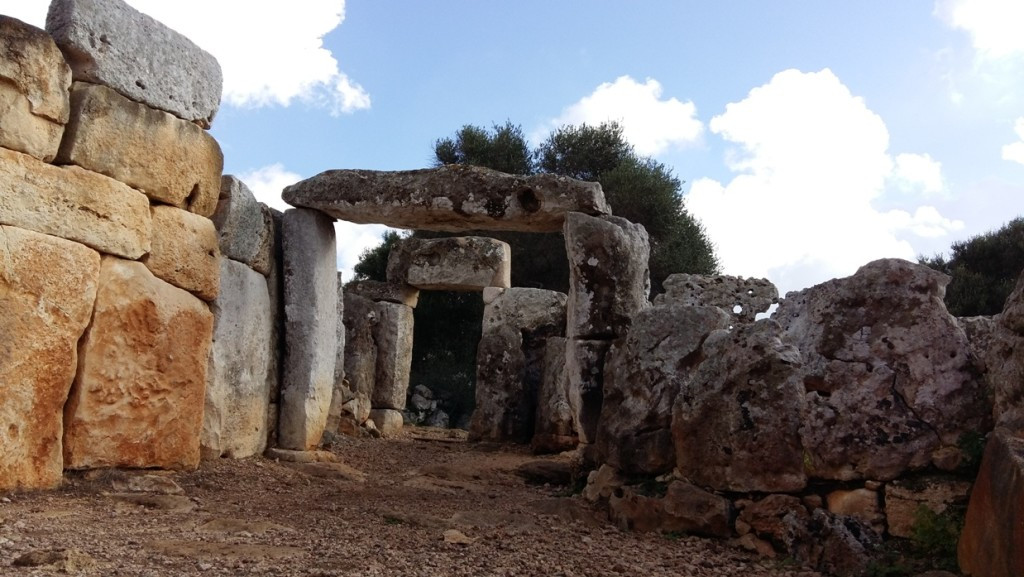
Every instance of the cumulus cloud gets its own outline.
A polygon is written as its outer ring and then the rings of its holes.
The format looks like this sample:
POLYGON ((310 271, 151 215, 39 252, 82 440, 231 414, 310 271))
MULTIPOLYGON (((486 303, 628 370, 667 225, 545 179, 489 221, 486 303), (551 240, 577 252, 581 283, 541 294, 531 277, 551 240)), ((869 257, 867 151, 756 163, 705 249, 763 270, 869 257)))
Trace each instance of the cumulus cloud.
POLYGON ((703 131, 703 124, 696 116, 696 108, 693 102, 682 102, 675 98, 662 99, 663 88, 657 80, 649 78, 642 84, 628 76, 622 76, 610 83, 604 83, 597 87, 594 92, 563 110, 562 114, 550 122, 550 127, 554 128, 568 124, 585 124, 595 125, 608 121, 618 121, 622 124, 625 136, 641 155, 657 155, 672 146, 685 145, 698 141, 703 131))
POLYGON ((971 37, 973 46, 980 57, 994 59, 1016 55, 1024 55, 1024 34, 1020 34, 1024 26, 1024 3, 1019 0, 937 0, 934 13, 952 27, 966 31, 971 37))
POLYGON ((901 180, 927 190, 942 186, 941 167, 927 155, 891 156, 888 151, 889 135, 883 120, 848 90, 829 69, 811 73, 791 69, 775 75, 769 83, 753 89, 743 101, 728 104, 724 113, 711 119, 710 130, 735 146, 726 156, 726 164, 736 175, 726 184, 706 178, 695 181, 687 198, 688 210, 701 219, 715 243, 726 273, 771 278, 783 291, 801 288, 838 276, 850 275, 860 266, 878 257, 916 258, 907 235, 933 237, 960 228, 963 223, 946 219, 930 206, 880 212, 871 205, 891 189, 893 181, 901 180))
POLYGON ((1002 159, 1024 164, 1024 117, 1021 117, 1016 120, 1015 127, 1015 132, 1019 140, 1016 142, 1002 146, 1002 159))
POLYGON ((941 163, 933 159, 927 154, 918 154, 902 153, 895 156, 895 166, 890 178, 891 182, 898 188, 905 192, 918 193, 925 195, 936 195, 946 192, 946 186, 942 173, 941 163))
MULTIPOLYGON (((336 222, 335 227, 337 242, 337 265, 345 281, 353 279, 353 269, 364 250, 380 245, 382 234, 391 229, 382 225, 359 225, 347 222, 336 222)), ((248 186, 258 200, 282 212, 292 207, 283 201, 281 194, 284 188, 301 180, 303 177, 286 169, 279 163, 266 166, 240 174, 238 178, 248 186)))
MULTIPOLYGON (((223 102, 239 107, 284 106, 300 101, 327 108, 333 114, 348 113, 371 107, 370 94, 340 70, 336 57, 323 44, 323 37, 339 26, 344 18, 344 0, 309 0, 297 3, 257 0, 246 2, 243 10, 234 2, 211 2, 207 0, 127 0, 130 5, 182 33, 216 57, 222 66, 224 78, 223 102)), ((39 27, 44 26, 48 0, 21 0, 15 3, 15 10, 3 9, 39 27)))

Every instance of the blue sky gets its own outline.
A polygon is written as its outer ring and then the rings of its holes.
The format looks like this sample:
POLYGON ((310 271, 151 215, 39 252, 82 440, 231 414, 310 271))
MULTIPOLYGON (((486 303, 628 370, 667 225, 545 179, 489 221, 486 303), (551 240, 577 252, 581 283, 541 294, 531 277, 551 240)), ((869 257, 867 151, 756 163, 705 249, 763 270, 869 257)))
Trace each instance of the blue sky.
MULTIPOLYGON (((224 99, 212 130, 225 152, 225 172, 238 175, 271 205, 284 185, 332 168, 411 169, 430 165, 433 142, 468 123, 487 126, 512 120, 538 141, 557 124, 620 120, 637 149, 669 165, 684 183, 686 206, 705 224, 728 274, 769 277, 785 292, 851 273, 875 257, 913 257, 945 250, 952 241, 990 230, 1024 212, 1024 34, 1024 3, 1019 0, 704 1, 423 1, 403 0, 193 1, 128 0, 130 4, 178 29, 219 58, 225 73, 224 99)), ((375 244, 383 228, 339 224, 339 267, 347 272, 363 248, 375 244)), ((46 0, 1 0, 0 11, 42 26, 46 0)))

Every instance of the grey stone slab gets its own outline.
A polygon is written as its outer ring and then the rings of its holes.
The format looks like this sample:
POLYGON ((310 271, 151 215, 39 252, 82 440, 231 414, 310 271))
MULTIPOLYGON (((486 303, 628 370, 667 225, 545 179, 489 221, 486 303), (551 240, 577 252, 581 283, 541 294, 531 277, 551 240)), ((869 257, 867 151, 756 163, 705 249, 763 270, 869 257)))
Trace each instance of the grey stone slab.
POLYGON ((285 349, 278 438, 280 448, 308 451, 319 443, 326 424, 333 387, 337 340, 337 287, 336 242, 332 218, 309 209, 294 209, 286 212, 283 218, 283 259, 285 326, 285 349))
POLYGON ((269 275, 273 253, 272 231, 273 218, 268 207, 258 202, 246 184, 233 175, 224 175, 221 180, 219 198, 216 210, 211 218, 217 229, 221 253, 232 259, 246 264, 264 275, 269 275))
POLYGON ((510 287, 511 259, 511 249, 507 243, 487 237, 452 237, 433 239, 408 238, 401 241, 390 253, 387 272, 389 282, 410 285, 422 290, 461 291, 481 291, 487 287, 510 287))
POLYGON ((212 55, 198 47, 189 39, 154 19, 136 10, 121 0, 52 0, 47 17, 46 28, 65 55, 75 80, 105 85, 131 99, 208 127, 219 106, 223 81, 220 65, 212 55))
POLYGON ((377 348, 377 359, 375 383, 371 400, 374 409, 388 409, 401 410, 405 408, 410 375, 412 356, 414 319, 412 307, 386 302, 376 303, 378 319, 374 332, 374 338, 377 348))

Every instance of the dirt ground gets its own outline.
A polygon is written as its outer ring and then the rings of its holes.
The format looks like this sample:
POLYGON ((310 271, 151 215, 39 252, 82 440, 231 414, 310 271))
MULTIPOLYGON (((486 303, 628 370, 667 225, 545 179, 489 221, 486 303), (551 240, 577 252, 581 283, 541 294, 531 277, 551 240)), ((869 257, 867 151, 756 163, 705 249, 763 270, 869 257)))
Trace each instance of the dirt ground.
POLYGON ((527 484, 515 471, 521 464, 538 459, 525 450, 473 445, 445 430, 406 429, 398 440, 340 438, 332 449, 342 463, 296 464, 262 458, 204 461, 198 471, 186 473, 103 471, 69 474, 62 489, 51 492, 0 494, 0 576, 58 575, 151 576, 181 575, 424 576, 739 576, 817 576, 774 561, 764 561, 719 542, 697 538, 621 532, 561 486, 527 484))

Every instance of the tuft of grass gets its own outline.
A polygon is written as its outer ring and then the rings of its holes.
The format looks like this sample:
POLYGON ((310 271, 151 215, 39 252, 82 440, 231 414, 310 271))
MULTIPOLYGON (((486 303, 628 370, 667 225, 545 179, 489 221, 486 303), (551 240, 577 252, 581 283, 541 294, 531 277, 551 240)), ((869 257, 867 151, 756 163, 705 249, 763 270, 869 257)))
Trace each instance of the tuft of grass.
POLYGON ((912 529, 911 542, 914 553, 923 558, 931 559, 936 568, 950 570, 957 570, 957 543, 964 524, 965 511, 963 507, 951 507, 941 513, 937 513, 924 505, 920 505, 915 511, 912 529))

